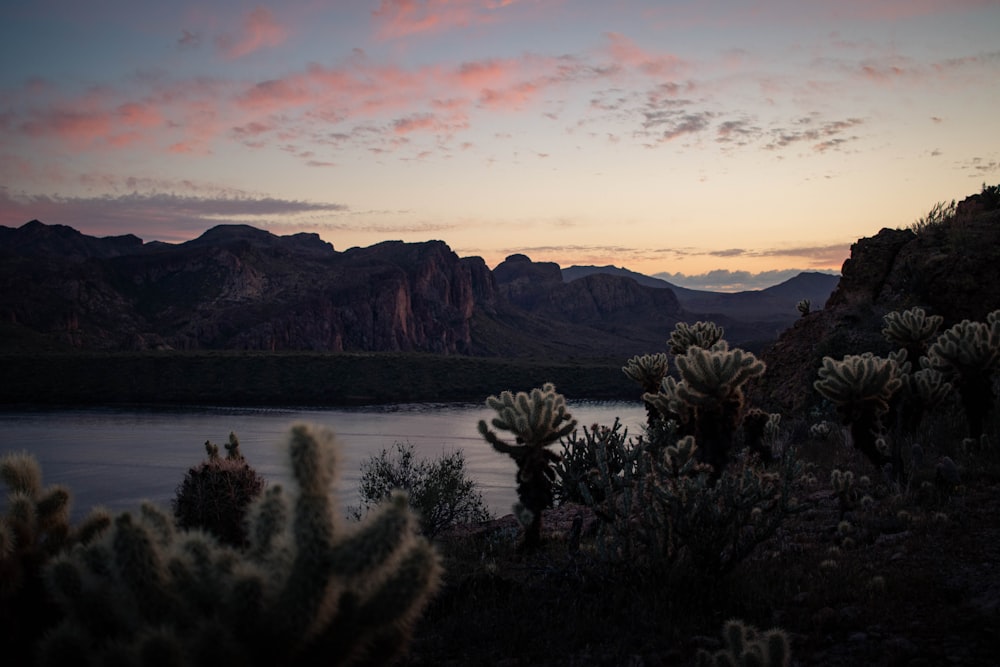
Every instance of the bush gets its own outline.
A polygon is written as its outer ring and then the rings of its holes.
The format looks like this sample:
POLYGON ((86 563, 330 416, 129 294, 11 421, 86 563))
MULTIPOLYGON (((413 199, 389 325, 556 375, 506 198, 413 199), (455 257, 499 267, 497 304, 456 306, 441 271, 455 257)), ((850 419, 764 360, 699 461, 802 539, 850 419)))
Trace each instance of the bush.
POLYGON ((227 453, 225 458, 219 457, 219 447, 207 440, 205 444, 209 459, 190 469, 177 489, 171 505, 177 524, 183 529, 201 528, 211 533, 225 544, 236 547, 244 546, 247 541, 245 522, 248 507, 264 490, 266 482, 246 461, 239 449, 239 441, 232 432, 225 447, 227 453))
POLYGON ((797 503, 790 492, 792 484, 803 470, 791 447, 785 448, 775 472, 766 472, 750 457, 741 457, 737 464, 716 475, 711 466, 698 462, 696 440, 689 435, 678 439, 673 429, 667 425, 648 430, 644 438, 628 439, 618 429, 607 429, 603 438, 593 438, 595 467, 586 481, 576 487, 599 519, 598 552, 608 560, 625 562, 656 573, 682 563, 712 576, 729 572, 765 540, 771 537, 797 503))
POLYGON ((618 444, 624 441, 627 436, 627 431, 617 417, 611 427, 595 424, 590 427, 582 426, 582 438, 576 430, 559 442, 563 448, 559 462, 554 465, 556 478, 553 484, 553 495, 556 503, 561 505, 569 503, 586 504, 588 495, 594 502, 602 502, 606 497, 597 474, 598 466, 598 452, 602 452, 606 459, 603 464, 609 469, 610 476, 619 476, 628 463, 625 452, 618 444))
POLYGON ((403 490, 408 493, 410 505, 420 516, 421 531, 427 538, 433 538, 448 528, 464 523, 478 523, 493 518, 473 480, 466 476, 464 453, 457 451, 432 461, 416 460, 412 444, 396 443, 393 453, 386 450, 362 463, 359 491, 363 505, 348 508, 350 516, 357 519, 392 495, 393 490, 403 490))

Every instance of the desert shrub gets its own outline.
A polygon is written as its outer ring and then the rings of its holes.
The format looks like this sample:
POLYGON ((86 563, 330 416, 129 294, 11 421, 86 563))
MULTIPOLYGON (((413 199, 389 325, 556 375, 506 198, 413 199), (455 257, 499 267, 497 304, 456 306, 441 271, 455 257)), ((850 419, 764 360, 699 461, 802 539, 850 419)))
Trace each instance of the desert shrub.
POLYGON ((554 467, 556 477, 553 486, 553 493, 556 504, 575 503, 584 504, 588 495, 595 501, 600 502, 604 500, 604 489, 600 483, 597 473, 598 465, 598 452, 602 452, 605 457, 603 465, 608 468, 610 476, 621 475, 625 466, 630 464, 622 444, 627 439, 627 431, 617 417, 611 427, 595 424, 590 427, 583 426, 581 435, 574 431, 560 441, 562 448, 561 458, 554 467))
POLYGON ((265 479, 247 463, 239 448, 239 440, 232 432, 225 446, 226 454, 224 458, 220 456, 218 446, 206 440, 205 446, 208 458, 197 466, 190 468, 182 482, 177 488, 172 503, 172 510, 179 527, 183 529, 202 528, 226 544, 236 547, 244 546, 248 538, 245 523, 248 507, 262 492, 266 485, 265 479))
POLYGON ((918 219, 911 224, 909 228, 918 235, 925 235, 946 228, 955 216, 957 208, 957 202, 953 200, 950 202, 937 202, 926 215, 918 219))
POLYGON ((802 470, 792 448, 785 448, 776 471, 766 471, 751 457, 743 457, 720 473, 698 460, 695 439, 689 435, 678 439, 670 425, 666 424, 644 436, 627 440, 618 432, 609 430, 609 437, 593 439, 595 467, 586 482, 577 485, 580 493, 599 519, 597 550, 603 558, 637 565, 648 571, 660 572, 682 564, 710 574, 722 574, 729 571, 750 554, 756 546, 773 535, 783 519, 796 505, 790 487, 802 470))
POLYGON ((371 457, 362 463, 359 490, 363 505, 348 508, 349 515, 357 519, 390 497, 395 490, 404 490, 409 496, 411 506, 420 517, 421 532, 428 538, 434 538, 443 531, 458 524, 478 523, 492 518, 475 481, 467 476, 464 455, 460 450, 433 460, 416 459, 412 445, 396 442, 393 452, 383 449, 379 455, 371 457))

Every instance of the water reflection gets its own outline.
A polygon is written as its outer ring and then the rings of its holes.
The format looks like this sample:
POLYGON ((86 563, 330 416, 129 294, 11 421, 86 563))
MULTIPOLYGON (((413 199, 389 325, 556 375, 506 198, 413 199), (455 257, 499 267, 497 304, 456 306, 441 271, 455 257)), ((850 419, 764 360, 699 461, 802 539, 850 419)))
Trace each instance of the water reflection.
MULTIPOLYGON (((204 459, 204 440, 225 443, 231 431, 238 435, 244 456, 271 483, 288 484, 282 447, 291 424, 304 421, 333 429, 344 447, 338 492, 342 504, 358 504, 357 487, 361 462, 398 442, 410 443, 419 457, 434 458, 460 449, 491 510, 498 515, 507 514, 514 499, 514 461, 493 451, 475 430, 480 419, 490 420, 494 413, 482 404, 415 403, 339 409, 202 407, 129 409, 97 408, 44 411, 0 412, 0 453, 25 450, 31 453, 41 462, 45 484, 64 484, 72 490, 74 499, 73 516, 78 518, 96 504, 116 511, 134 507, 145 498, 167 506, 188 468, 204 459)), ((618 416, 631 433, 638 433, 646 415, 639 402, 568 401, 568 409, 581 425, 609 424, 618 416)))

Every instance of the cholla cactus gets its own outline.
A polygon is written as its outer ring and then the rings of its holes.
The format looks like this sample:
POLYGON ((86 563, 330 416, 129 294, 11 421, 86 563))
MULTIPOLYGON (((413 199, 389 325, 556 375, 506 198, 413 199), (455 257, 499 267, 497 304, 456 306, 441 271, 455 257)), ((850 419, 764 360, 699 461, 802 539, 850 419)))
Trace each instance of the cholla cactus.
POLYGON ((743 384, 750 379, 761 375, 765 369, 765 364, 750 353, 738 348, 730 350, 726 341, 720 341, 708 349, 692 346, 683 356, 677 357, 676 361, 682 380, 676 387, 676 396, 694 412, 695 430, 694 434, 700 445, 701 461, 710 464, 718 472, 725 467, 734 433, 740 422, 744 405, 743 384))
POLYGON ((489 396, 485 404, 497 412, 491 423, 495 428, 512 433, 517 441, 513 444, 503 441, 483 419, 478 424, 478 431, 496 451, 509 455, 517 463, 517 490, 519 501, 513 511, 525 529, 523 548, 530 550, 537 547, 541 540, 541 515, 543 510, 551 506, 553 499, 552 485, 555 475, 553 465, 559 461, 559 455, 546 448, 573 431, 577 423, 567 411, 564 397, 556 392, 553 384, 547 382, 541 389, 535 388, 530 393, 520 392, 516 394, 506 391, 497 396, 489 396))
MULTIPOLYGON (((669 371, 669 356, 665 353, 658 353, 631 357, 622 369, 625 375, 639 384, 645 393, 656 393, 661 383, 669 371)), ((645 402, 648 424, 652 425, 659 415, 657 408, 648 402, 645 402)))
POLYGON ((885 326, 882 330, 882 334, 889 342, 893 343, 906 350, 910 359, 915 361, 926 352, 928 342, 937 335, 937 332, 943 321, 943 317, 939 315, 928 316, 922 308, 916 307, 903 311, 893 311, 886 314, 883 319, 885 326))
POLYGON ((759 455, 763 463, 770 463, 773 459, 773 452, 768 442, 773 442, 778 435, 781 415, 776 413, 768 413, 757 408, 752 408, 744 415, 742 424, 745 444, 750 450, 759 455))
POLYGON ((230 433, 229 441, 225 446, 226 458, 219 457, 219 447, 209 441, 204 444, 209 458, 198 466, 190 468, 181 484, 177 488, 172 504, 173 513, 180 528, 203 528, 225 543, 235 547, 245 546, 247 539, 245 520, 249 504, 261 494, 266 484, 266 480, 248 465, 239 447, 239 442, 234 432, 230 433))
POLYGON ((338 457, 336 443, 331 433, 297 424, 290 433, 289 456, 299 492, 290 500, 279 486, 273 486, 252 506, 248 548, 241 551, 221 544, 202 530, 178 531, 165 511, 146 503, 138 513, 122 513, 102 538, 57 559, 46 570, 46 583, 63 608, 66 618, 41 642, 41 665, 70 665, 85 656, 95 664, 156 664, 199 665, 238 664, 243 665, 380 664, 394 658, 405 648, 413 622, 438 586, 441 568, 435 550, 416 533, 416 519, 400 493, 353 531, 337 510, 331 492, 338 457))
POLYGON ((666 375, 669 369, 669 356, 665 353, 659 353, 635 356, 628 360, 622 370, 625 375, 636 382, 647 392, 655 392, 666 375))
POLYGON ((992 376, 1000 367, 1000 310, 989 314, 987 323, 964 320, 942 333, 927 351, 927 366, 947 374, 958 390, 969 425, 969 436, 977 439, 982 435, 985 420, 994 403, 992 376))
POLYGON ((823 396, 835 404, 844 422, 850 425, 853 445, 879 467, 890 461, 878 449, 876 442, 877 435, 881 427, 880 418, 888 409, 890 399, 902 384, 898 366, 893 360, 875 356, 869 352, 861 355, 849 355, 839 362, 830 357, 824 357, 819 373, 819 379, 814 382, 814 388, 823 396))
POLYGON ((8 453, 0 458, 0 476, 8 490, 6 514, 0 517, 0 642, 5 648, 5 660, 10 664, 29 664, 32 644, 49 622, 51 600, 41 587, 41 570, 53 557, 77 544, 87 544, 110 525, 110 515, 102 509, 94 509, 80 525, 74 527, 70 522, 71 494, 65 487, 58 485, 43 487, 41 470, 37 460, 27 453, 8 453))
POLYGON ((669 338, 668 343, 671 353, 678 356, 686 354, 691 347, 710 348, 721 340, 724 335, 724 329, 713 322, 705 321, 699 321, 691 325, 681 322, 677 323, 669 338))
POLYGON ((775 628, 764 633, 738 619, 731 619, 724 624, 722 634, 725 647, 714 653, 702 649, 698 651, 696 664, 700 667, 787 667, 791 660, 790 643, 786 632, 780 628, 775 628))
POLYGON ((659 418, 665 421, 674 421, 679 426, 683 427, 690 422, 692 415, 691 407, 678 396, 678 389, 682 382, 677 382, 672 376, 665 376, 661 382, 659 389, 656 393, 646 393, 641 397, 646 405, 656 410, 659 418))

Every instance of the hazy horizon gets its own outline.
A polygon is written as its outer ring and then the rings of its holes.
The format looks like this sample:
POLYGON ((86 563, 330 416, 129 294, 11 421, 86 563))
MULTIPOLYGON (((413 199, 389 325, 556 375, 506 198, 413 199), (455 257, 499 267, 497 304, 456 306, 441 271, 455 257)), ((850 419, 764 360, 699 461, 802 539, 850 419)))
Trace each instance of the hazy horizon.
POLYGON ((886 227, 906 227, 941 201, 960 199, 1000 179, 1000 148, 984 139, 1000 134, 1000 49, 995 42, 1000 6, 995 0, 844 0, 836 3, 718 0, 699 2, 515 0, 378 0, 348 3, 276 2, 110 0, 97 4, 39 0, 4 7, 0 33, 0 225, 17 226, 29 220, 68 225, 93 236, 133 233, 145 239, 182 242, 219 223, 246 223, 281 235, 310 230, 340 248, 371 245, 387 238, 415 242, 444 238, 460 256, 481 256, 492 267, 512 253, 567 265, 623 265, 641 273, 703 278, 766 275, 771 271, 838 271, 855 241, 886 227))

